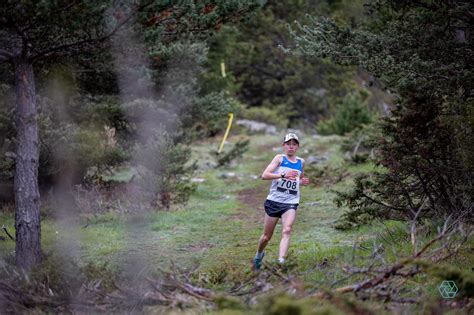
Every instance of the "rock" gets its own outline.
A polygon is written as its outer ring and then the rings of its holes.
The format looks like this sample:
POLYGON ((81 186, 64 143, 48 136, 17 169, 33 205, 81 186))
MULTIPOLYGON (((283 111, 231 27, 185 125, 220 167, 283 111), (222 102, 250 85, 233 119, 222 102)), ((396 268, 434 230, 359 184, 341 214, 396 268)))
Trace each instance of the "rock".
POLYGON ((299 129, 295 129, 291 128, 290 129, 289 128, 285 134, 288 133, 294 133, 299 137, 300 141, 304 141, 305 135, 303 131, 299 129))
POLYGON ((305 160, 305 161, 308 165, 311 164, 318 164, 327 159, 325 156, 319 156, 309 155, 305 160))
POLYGON ((255 180, 259 178, 259 176, 255 175, 250 175, 250 178, 255 180))
POLYGON ((391 111, 390 105, 385 102, 382 102, 382 107, 384 115, 386 116, 390 115, 391 111))
POLYGON ((224 172, 226 173, 221 173, 219 176, 219 177, 224 179, 228 178, 232 178, 236 176, 237 175, 233 172, 224 172))
POLYGON ((322 204, 319 202, 306 202, 305 205, 310 206, 318 206, 322 204))
POLYGON ((203 178, 191 178, 190 182, 191 181, 193 183, 200 183, 205 182, 205 179, 203 178))
POLYGON ((240 126, 243 126, 247 128, 251 132, 262 132, 266 134, 276 135, 278 134, 276 126, 271 125, 261 122, 251 120, 243 119, 241 120, 237 120, 236 124, 240 126))
POLYGON ((202 165, 202 169, 206 170, 209 169, 213 169, 217 167, 217 163, 213 161, 207 160, 209 161, 207 161, 202 165))

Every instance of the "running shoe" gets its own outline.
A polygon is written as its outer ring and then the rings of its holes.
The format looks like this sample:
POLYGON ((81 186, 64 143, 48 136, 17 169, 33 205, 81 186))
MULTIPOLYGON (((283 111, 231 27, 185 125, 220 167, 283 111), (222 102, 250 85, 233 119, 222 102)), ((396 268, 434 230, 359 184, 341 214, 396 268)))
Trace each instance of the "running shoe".
POLYGON ((263 252, 263 254, 261 258, 260 259, 255 257, 254 257, 252 261, 253 263, 253 270, 258 270, 260 269, 262 265, 263 257, 265 256, 265 252, 263 252))

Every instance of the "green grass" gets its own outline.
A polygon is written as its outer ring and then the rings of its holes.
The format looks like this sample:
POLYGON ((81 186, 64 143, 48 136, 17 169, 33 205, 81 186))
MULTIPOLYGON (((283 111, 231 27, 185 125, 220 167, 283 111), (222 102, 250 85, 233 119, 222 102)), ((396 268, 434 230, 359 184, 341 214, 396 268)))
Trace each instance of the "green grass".
MULTIPOLYGON (((149 254, 148 258, 152 264, 178 261, 186 267, 198 260, 204 272, 222 268, 221 263, 232 270, 248 270, 248 260, 253 256, 262 228, 262 220, 246 221, 246 214, 256 209, 244 209, 235 196, 241 190, 270 184, 250 176, 258 176, 276 153, 280 153, 272 148, 279 148, 279 137, 255 136, 251 140, 251 147, 242 160, 238 161, 235 166, 198 172, 195 176, 205 178, 205 182, 200 184, 184 210, 150 214, 146 218, 146 223, 140 222, 136 228, 134 224, 108 214, 93 218, 86 229, 77 229, 75 234, 80 240, 80 257, 87 261, 112 259, 112 263, 120 264, 120 256, 130 247, 159 251, 160 255, 149 254), (234 172, 238 178, 221 179, 219 175, 225 172, 234 172), (235 216, 236 209, 241 213, 235 216), (150 245, 156 243, 155 249, 150 245)), ((316 262, 351 245, 359 232, 343 232, 333 229, 333 223, 343 211, 335 206, 332 201, 335 194, 328 190, 335 187, 311 187, 302 188, 302 197, 292 239, 291 249, 302 267, 316 262), (319 202, 317 206, 307 205, 313 202, 319 202)), ((343 159, 339 148, 341 137, 323 137, 307 143, 309 153, 327 154, 327 165, 342 167, 343 159)), ((50 221, 46 219, 43 223, 43 248, 48 249, 53 247, 57 238, 56 229, 61 234, 66 233, 50 221)), ((217 141, 207 141, 194 148, 194 157, 200 161, 212 159, 212 151, 217 147, 217 141)), ((267 259, 276 259, 281 228, 280 223, 276 229, 274 237, 267 249, 268 254, 267 259)), ((339 183, 340 187, 349 183, 339 183)))
MULTIPOLYGON (((91 262, 108 264, 114 270, 135 272, 144 266, 150 271, 160 268, 167 270, 174 263, 183 268, 198 267, 191 277, 201 284, 219 291, 226 290, 250 276, 250 260, 255 253, 258 240, 262 232, 263 214, 263 204, 270 182, 260 180, 259 175, 278 151, 280 138, 275 136, 252 135, 249 151, 242 158, 226 168, 210 169, 205 167, 206 162, 213 160, 212 151, 216 150, 220 139, 205 140, 193 147, 193 155, 201 167, 194 176, 206 179, 198 187, 186 206, 176 208, 166 212, 162 211, 132 217, 111 212, 88 218, 88 226, 83 221, 68 225, 48 217, 42 221, 42 246, 45 251, 71 255, 83 266, 91 262), (235 172, 235 177, 222 178, 222 173, 235 172), (250 200, 242 200, 242 192, 251 196, 250 200)), ((396 221, 377 222, 348 231, 334 230, 334 223, 345 210, 337 207, 333 201, 335 195, 334 190, 344 190, 350 188, 354 175, 371 171, 374 167, 371 163, 351 164, 346 162, 340 149, 342 137, 320 137, 313 139, 308 138, 303 141, 299 156, 324 155, 328 159, 321 163, 321 167, 341 168, 350 175, 333 184, 302 187, 302 196, 293 230, 289 254, 291 272, 304 281, 308 290, 316 290, 321 287, 342 286, 349 281, 336 282, 345 277, 341 269, 345 264, 362 263, 362 258, 370 253, 374 244, 384 244, 387 262, 398 260, 400 255, 410 253, 411 246, 407 237, 407 225, 396 221), (354 243, 367 249, 354 249, 354 243)), ((271 262, 276 261, 282 225, 278 224, 273 238, 268 245, 266 260, 271 262)), ((425 292, 436 299, 436 280, 421 277, 412 279, 414 283, 426 283, 425 292)), ((0 242, 0 262, 11 256, 15 244, 10 241, 0 242)), ((468 269, 474 259, 472 251, 465 251, 466 259, 453 262, 459 268, 468 269)), ((0 213, 0 223, 7 223, 13 234, 13 213, 0 213)), ((233 137, 230 141, 235 142, 239 137, 233 137)))

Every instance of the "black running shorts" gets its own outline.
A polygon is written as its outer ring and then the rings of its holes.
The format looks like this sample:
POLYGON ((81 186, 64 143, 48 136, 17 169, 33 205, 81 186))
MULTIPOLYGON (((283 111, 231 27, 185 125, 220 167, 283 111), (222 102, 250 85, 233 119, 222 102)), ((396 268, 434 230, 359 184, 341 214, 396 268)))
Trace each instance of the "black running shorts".
POLYGON ((283 203, 272 201, 267 199, 264 204, 265 212, 266 212, 268 216, 281 218, 282 215, 287 211, 291 209, 297 210, 298 204, 291 204, 283 203))

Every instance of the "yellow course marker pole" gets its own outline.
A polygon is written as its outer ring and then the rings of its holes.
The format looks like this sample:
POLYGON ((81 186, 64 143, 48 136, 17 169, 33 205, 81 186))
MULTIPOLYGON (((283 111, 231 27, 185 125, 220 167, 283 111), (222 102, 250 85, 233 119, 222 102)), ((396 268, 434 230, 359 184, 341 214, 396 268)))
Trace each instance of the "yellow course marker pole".
POLYGON ((233 117, 233 113, 229 113, 228 125, 221 143, 219 148, 218 153, 221 153, 222 150, 225 142, 228 136, 232 123, 233 117))
POLYGON ((223 76, 225 79, 226 75, 225 65, 224 61, 221 61, 220 65, 221 71, 222 78, 223 76))
MULTIPOLYGON (((233 117, 233 113, 229 113, 229 116, 227 128, 224 135, 223 139, 219 147, 218 154, 220 154, 223 148, 225 142, 228 136, 232 123, 233 117)), ((223 60, 222 60, 220 64, 221 74, 221 75, 224 79, 226 77, 225 64, 223 60)))

